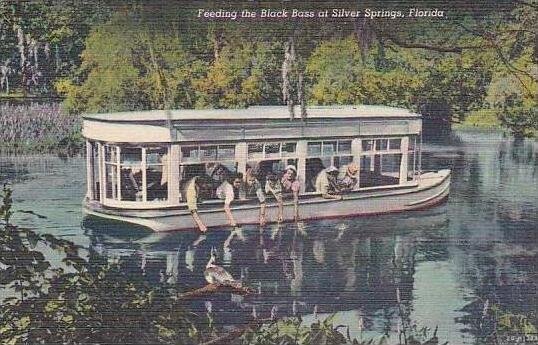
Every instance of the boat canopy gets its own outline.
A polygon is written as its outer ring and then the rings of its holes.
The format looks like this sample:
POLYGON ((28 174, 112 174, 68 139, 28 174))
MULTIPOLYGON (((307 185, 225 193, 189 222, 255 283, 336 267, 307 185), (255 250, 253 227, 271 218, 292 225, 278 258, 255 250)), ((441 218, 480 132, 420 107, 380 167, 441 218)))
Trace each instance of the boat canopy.
POLYGON ((391 135, 418 135, 421 131, 421 116, 406 109, 393 107, 366 105, 350 105, 346 106, 329 106, 307 107, 307 119, 301 119, 299 106, 295 108, 295 118, 291 120, 287 106, 255 106, 242 109, 169 110, 160 110, 87 114, 83 115, 83 135, 90 140, 114 143, 163 143, 245 141, 314 138, 324 138, 391 135))

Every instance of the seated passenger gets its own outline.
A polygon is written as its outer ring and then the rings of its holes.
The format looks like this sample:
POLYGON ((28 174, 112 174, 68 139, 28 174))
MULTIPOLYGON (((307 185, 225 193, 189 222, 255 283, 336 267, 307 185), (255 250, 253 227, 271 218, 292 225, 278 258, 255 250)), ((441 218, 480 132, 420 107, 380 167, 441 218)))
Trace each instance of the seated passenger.
POLYGON ((218 198, 224 200, 224 210, 230 226, 234 227, 237 226, 237 222, 235 220, 231 211, 230 205, 235 198, 236 192, 240 187, 242 182, 242 174, 231 174, 226 178, 216 190, 216 194, 218 198))
POLYGON ((286 168, 281 180, 282 185, 282 189, 284 193, 289 193, 289 192, 293 193, 294 207, 294 217, 297 222, 299 219, 298 201, 299 197, 300 183, 297 178, 297 171, 296 167, 292 165, 288 165, 286 168))
POLYGON ((265 191, 266 194, 272 194, 277 201, 278 207, 278 222, 283 222, 283 208, 282 187, 281 182, 277 175, 273 173, 269 173, 266 178, 265 191))
POLYGON ((254 172, 253 168, 247 165, 244 181, 240 193, 240 197, 243 199, 254 197, 258 198, 260 205, 260 209, 259 220, 260 226, 265 225, 266 221, 266 217, 265 212, 266 208, 265 199, 265 195, 261 187, 261 185, 254 172))
POLYGON ((322 197, 328 199, 337 199, 341 200, 342 196, 338 194, 337 179, 338 169, 333 166, 330 166, 320 172, 316 178, 315 187, 316 185, 316 192, 321 193, 322 197))
POLYGON ((206 232, 207 228, 199 216, 198 212, 198 203, 200 196, 202 190, 207 187, 208 182, 206 177, 202 176, 195 176, 186 184, 185 193, 188 208, 198 228, 202 232, 206 232))
MULTIPOLYGON (((226 179, 231 173, 228 168, 223 165, 219 163, 207 163, 206 168, 206 174, 208 175, 213 186, 213 190, 216 190, 226 179)), ((218 197, 213 195, 210 197, 218 197)))
POLYGON ((351 163, 347 165, 345 171, 344 176, 338 179, 337 185, 340 192, 348 192, 352 190, 357 186, 358 180, 358 173, 359 169, 356 163, 351 163))

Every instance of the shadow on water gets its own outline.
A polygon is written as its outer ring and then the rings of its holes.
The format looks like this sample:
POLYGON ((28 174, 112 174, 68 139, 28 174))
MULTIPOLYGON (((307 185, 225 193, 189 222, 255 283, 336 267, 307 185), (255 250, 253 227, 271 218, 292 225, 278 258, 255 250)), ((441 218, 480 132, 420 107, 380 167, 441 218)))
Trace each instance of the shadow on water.
MULTIPOLYGON (((435 242, 446 233, 448 223, 446 208, 442 207, 402 215, 267 226, 263 229, 247 226, 229 231, 213 231, 202 237, 193 232, 179 232, 158 234, 132 228, 121 223, 103 222, 92 217, 84 219, 84 226, 94 251, 111 260, 120 258, 130 266, 143 270, 147 280, 165 282, 189 291, 205 284, 203 272, 212 248, 217 249, 219 261, 231 274, 259 293, 246 298, 223 296, 212 297, 213 310, 220 310, 220 322, 227 324, 243 323, 253 312, 261 316, 269 316, 275 305, 281 315, 311 315, 315 309, 318 314, 353 311, 362 317, 366 324, 379 335, 396 328, 401 316, 409 322, 409 315, 399 315, 399 304, 407 305, 406 310, 410 310, 413 297, 413 275, 416 262, 422 260, 441 260, 447 256, 446 241, 435 242)), ((194 307, 204 311, 206 300, 194 301, 194 307)))

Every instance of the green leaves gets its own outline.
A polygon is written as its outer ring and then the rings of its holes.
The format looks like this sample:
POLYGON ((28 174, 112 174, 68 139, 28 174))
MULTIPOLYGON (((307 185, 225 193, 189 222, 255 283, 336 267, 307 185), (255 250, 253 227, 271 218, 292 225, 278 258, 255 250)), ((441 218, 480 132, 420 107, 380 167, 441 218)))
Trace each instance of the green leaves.
POLYGON ((5 183, 3 186, 1 198, 2 203, 0 206, 0 219, 5 222, 6 225, 8 225, 10 220, 11 216, 13 213, 11 210, 13 201, 12 198, 12 192, 5 183))

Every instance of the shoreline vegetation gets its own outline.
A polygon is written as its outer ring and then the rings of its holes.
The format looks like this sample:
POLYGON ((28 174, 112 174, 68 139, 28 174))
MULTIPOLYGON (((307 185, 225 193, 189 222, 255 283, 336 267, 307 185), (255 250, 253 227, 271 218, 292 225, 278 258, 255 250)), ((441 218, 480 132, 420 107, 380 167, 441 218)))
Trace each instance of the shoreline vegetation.
POLYGON ((84 142, 81 132, 81 120, 79 116, 62 112, 60 103, 29 103, 31 104, 15 105, 4 104, 0 105, 0 154, 15 155, 34 153, 56 153, 69 156, 77 155, 81 150, 84 142))

